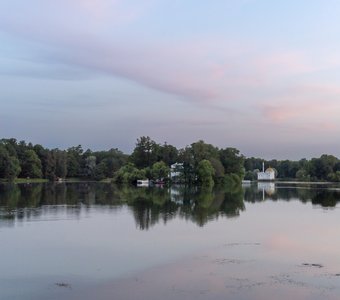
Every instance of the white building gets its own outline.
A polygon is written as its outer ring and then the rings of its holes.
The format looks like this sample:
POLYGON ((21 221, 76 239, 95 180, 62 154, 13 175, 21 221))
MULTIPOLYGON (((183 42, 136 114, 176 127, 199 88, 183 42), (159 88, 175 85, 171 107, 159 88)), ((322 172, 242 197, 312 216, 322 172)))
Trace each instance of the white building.
POLYGON ((258 180, 261 181, 270 181, 275 180, 275 171, 274 169, 270 167, 265 170, 264 169, 264 161, 263 164, 262 172, 258 172, 257 175, 258 180))

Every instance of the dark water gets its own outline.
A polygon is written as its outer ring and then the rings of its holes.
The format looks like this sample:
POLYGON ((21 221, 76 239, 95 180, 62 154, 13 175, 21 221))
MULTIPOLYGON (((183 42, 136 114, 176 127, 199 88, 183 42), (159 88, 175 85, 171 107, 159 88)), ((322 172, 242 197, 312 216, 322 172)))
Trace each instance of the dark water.
POLYGON ((217 188, 213 190, 181 187, 165 188, 132 188, 96 183, 78 183, 76 184, 0 185, 0 299, 203 299, 288 299, 340 299, 340 212, 338 208, 340 200, 340 188, 336 186, 283 184, 266 184, 217 188))

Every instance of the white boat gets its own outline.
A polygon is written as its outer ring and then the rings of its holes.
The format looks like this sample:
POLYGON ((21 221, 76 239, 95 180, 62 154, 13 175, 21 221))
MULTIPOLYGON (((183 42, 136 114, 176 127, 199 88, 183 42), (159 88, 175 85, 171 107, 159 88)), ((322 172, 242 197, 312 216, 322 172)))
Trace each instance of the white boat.
POLYGON ((137 180, 137 186, 140 187, 149 187, 150 183, 150 181, 148 180, 137 180))

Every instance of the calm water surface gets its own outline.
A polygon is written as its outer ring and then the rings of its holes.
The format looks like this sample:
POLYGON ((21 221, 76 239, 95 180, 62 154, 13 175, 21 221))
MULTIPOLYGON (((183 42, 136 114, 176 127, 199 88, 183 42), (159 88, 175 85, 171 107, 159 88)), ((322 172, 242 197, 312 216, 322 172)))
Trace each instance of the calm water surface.
POLYGON ((340 299, 340 188, 336 186, 316 186, 285 184, 258 184, 240 187, 227 187, 211 190, 179 187, 167 188, 130 188, 98 183, 79 183, 75 184, 15 185, 0 185, 0 299, 155 299, 233 299, 238 300, 259 299, 340 299))

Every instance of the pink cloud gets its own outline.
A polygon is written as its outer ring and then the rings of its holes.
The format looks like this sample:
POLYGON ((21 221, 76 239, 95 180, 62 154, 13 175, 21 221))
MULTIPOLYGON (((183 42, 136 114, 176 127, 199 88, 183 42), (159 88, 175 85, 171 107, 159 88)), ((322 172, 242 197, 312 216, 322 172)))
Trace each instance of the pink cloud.
POLYGON ((144 1, 141 5, 141 3, 133 6, 126 3, 126 1, 120 0, 76 0, 72 2, 65 0, 61 0, 66 2, 66 6, 73 6, 75 10, 81 10, 89 17, 96 22, 108 24, 107 23, 108 20, 115 23, 125 23, 133 21, 138 18, 144 9, 144 7, 147 7, 150 0, 144 1))
MULTIPOLYGON (((7 16, 0 21, 8 31, 30 40, 45 44, 52 49, 45 57, 45 62, 58 63, 81 68, 115 77, 125 78, 144 86, 166 93, 178 95, 180 99, 193 103, 213 105, 217 107, 246 106, 253 101, 266 119, 275 122, 281 122, 298 119, 301 115, 312 117, 322 110, 333 115, 334 108, 338 110, 337 105, 332 105, 332 111, 325 109, 322 88, 315 94, 316 89, 309 91, 303 80, 299 78, 302 74, 315 72, 320 67, 315 65, 300 51, 278 51, 267 49, 263 52, 256 44, 245 41, 228 41, 220 37, 210 37, 179 39, 171 42, 166 39, 154 39, 146 35, 138 37, 132 34, 116 35, 106 29, 122 26, 126 20, 135 21, 151 2, 147 1, 133 7, 120 0, 79 0, 71 1, 61 0, 62 4, 48 8, 57 12, 50 20, 38 15, 35 24, 23 15, 19 19, 15 14, 7 16), (293 87, 284 80, 292 76, 297 78, 293 87), (65 14, 71 19, 65 22, 61 19, 65 14), (39 24, 46 22, 44 29, 39 24), (75 20, 79 17, 80 21, 75 20)), ((327 87, 327 95, 339 93, 335 87, 327 87)), ((42 4, 44 9, 48 9, 46 2, 35 0, 31 1, 42 4)), ((39 58, 44 57, 43 53, 39 58)))
MULTIPOLYGON (((265 88, 268 84, 268 78, 280 78, 285 66, 285 74, 299 72, 307 67, 297 66, 299 58, 296 54, 288 53, 277 53, 269 55, 262 53, 257 54, 257 46, 245 41, 227 41, 219 37, 190 38, 171 42, 163 39, 156 41, 149 37, 139 37, 126 35, 117 37, 104 28, 115 28, 117 21, 127 19, 145 9, 150 1, 144 2, 136 8, 123 4, 123 1, 95 0, 77 0, 72 2, 61 0, 64 4, 48 8, 56 11, 49 21, 43 16, 38 16, 35 24, 23 16, 17 19, 15 14, 0 21, 7 30, 27 39, 46 44, 53 49, 48 55, 47 60, 71 66, 84 68, 90 71, 100 72, 112 76, 126 78, 139 84, 167 93, 178 95, 184 100, 200 104, 204 103, 225 106, 237 101, 241 103, 252 93, 265 88), (67 22, 63 22, 61 17, 68 16, 67 22), (42 23, 46 24, 44 28, 40 27, 42 23)), ((42 3, 44 11, 49 5, 42 3)), ((32 0, 36 3, 41 3, 37 0, 32 0)))
POLYGON ((305 54, 299 51, 286 51, 284 52, 279 52, 269 53, 264 56, 261 56, 255 59, 254 63, 254 67, 258 70, 262 70, 264 74, 273 75, 288 75, 299 74, 312 71, 316 69, 308 62, 305 54))
POLYGON ((284 91, 283 95, 275 97, 274 99, 269 101, 263 100, 258 106, 264 117, 268 120, 275 123, 284 123, 291 122, 307 124, 317 124, 318 128, 322 128, 332 130, 336 129, 336 123, 338 123, 338 116, 340 112, 340 104, 338 100, 340 93, 340 87, 329 85, 317 85, 307 86, 305 85, 292 88, 288 88, 284 91))

